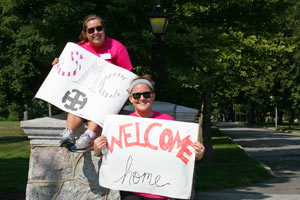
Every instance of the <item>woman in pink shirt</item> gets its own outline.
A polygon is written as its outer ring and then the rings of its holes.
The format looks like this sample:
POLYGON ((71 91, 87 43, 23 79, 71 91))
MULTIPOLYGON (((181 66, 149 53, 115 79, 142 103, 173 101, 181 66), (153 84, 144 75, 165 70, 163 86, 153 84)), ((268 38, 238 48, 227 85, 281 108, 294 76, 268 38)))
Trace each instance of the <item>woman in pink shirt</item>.
MULTIPOLYGON (((84 20, 82 30, 79 38, 82 41, 78 43, 78 45, 99 57, 104 59, 108 62, 128 70, 132 70, 132 65, 130 60, 129 55, 125 47, 118 41, 113 39, 106 36, 104 22, 101 18, 96 15, 88 15, 84 20)), ((99 128, 98 124, 92 121, 88 121, 88 126, 86 132, 79 137, 75 144, 75 138, 74 134, 75 130, 81 126, 85 119, 70 113, 68 113, 66 127, 62 134, 62 138, 60 142, 60 147, 65 147, 74 152, 83 152, 93 145, 93 142, 96 137, 96 133, 99 128)), ((52 63, 52 66, 56 64, 60 61, 56 57, 52 63)))
MULTIPOLYGON (((130 116, 152 118, 170 120, 174 120, 172 116, 155 111, 152 110, 152 105, 155 99, 154 86, 153 82, 147 77, 138 77, 132 81, 128 90, 129 94, 129 99, 135 108, 135 112, 131 113, 130 116)), ((153 194, 139 193, 130 192, 124 191, 120 191, 121 200, 142 200, 146 199, 150 200, 155 199, 169 199, 171 198, 153 194)), ((97 138, 94 142, 94 150, 97 155, 102 155, 101 151, 103 147, 107 144, 107 140, 105 136, 101 135, 101 136, 97 138)), ((194 142, 194 149, 196 154, 196 158, 199 159, 203 156, 205 148, 202 144, 198 142, 194 142)))

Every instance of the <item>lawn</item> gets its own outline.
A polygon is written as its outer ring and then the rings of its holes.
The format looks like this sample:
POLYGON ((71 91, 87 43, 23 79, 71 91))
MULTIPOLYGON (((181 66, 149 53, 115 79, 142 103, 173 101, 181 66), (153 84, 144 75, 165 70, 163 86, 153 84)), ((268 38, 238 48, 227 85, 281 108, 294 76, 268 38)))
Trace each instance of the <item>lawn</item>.
POLYGON ((0 184, 0 195, 3 199, 3 195, 7 193, 21 194, 25 194, 25 190, 26 186, 28 171, 29 160, 30 150, 29 140, 20 127, 20 122, 10 121, 0 121, 0 184))
POLYGON ((282 123, 284 124, 279 124, 277 127, 277 129, 274 124, 269 124, 265 125, 266 128, 270 128, 270 129, 282 131, 291 133, 300 134, 300 125, 297 123, 294 124, 289 127, 288 124, 289 123, 282 123))
MULTIPOLYGON (((252 159, 241 149, 219 130, 215 127, 212 127, 213 138, 214 158, 215 162, 211 164, 206 164, 196 163, 195 174, 195 186, 197 191, 211 191, 221 189, 248 185, 264 181, 272 177, 270 173, 266 170, 262 164, 252 159)), ((28 171, 30 148, 29 141, 20 127, 19 122, 4 121, 0 121, 0 183, 0 197, 17 194, 25 194, 28 171)), ((12 199, 22 199, 20 198, 9 198, 12 199)))

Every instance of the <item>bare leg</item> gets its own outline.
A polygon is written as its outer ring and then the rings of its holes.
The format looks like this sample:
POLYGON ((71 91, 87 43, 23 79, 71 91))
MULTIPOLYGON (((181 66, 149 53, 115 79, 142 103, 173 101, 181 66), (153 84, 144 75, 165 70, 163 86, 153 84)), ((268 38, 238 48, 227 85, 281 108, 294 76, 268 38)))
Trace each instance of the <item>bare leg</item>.
POLYGON ((99 125, 96 123, 92 121, 88 121, 88 128, 86 129, 93 131, 94 133, 98 133, 97 132, 99 128, 99 125))
MULTIPOLYGON (((71 151, 76 152, 78 153, 88 151, 92 146, 93 148, 93 141, 96 137, 97 136, 96 133, 97 133, 99 128, 98 124, 92 121, 88 121, 88 127, 86 131, 80 136, 78 140, 76 140, 76 144, 66 146, 71 151)), ((74 132, 80 127, 85 120, 85 119, 82 118, 77 116, 70 113, 69 112, 67 119, 67 128, 73 131, 74 132)))
POLYGON ((84 119, 81 118, 75 115, 68 113, 67 117, 66 128, 62 133, 62 137, 60 141, 60 146, 62 147, 69 148, 73 146, 74 146, 75 142, 75 137, 74 133, 79 126, 83 123, 84 119))
MULTIPOLYGON (((97 134, 99 127, 96 123, 92 121, 88 121, 88 129, 76 140, 76 144, 73 146, 69 147, 69 149, 70 151, 79 153, 88 151, 89 150, 92 148, 93 148, 93 142, 96 138, 97 136, 96 132, 97 134)), ((77 123, 79 121, 78 119, 77 123)), ((72 125, 74 125, 73 123, 72 125)))
POLYGON ((84 120, 84 119, 81 118, 73 114, 69 113, 68 112, 67 120, 67 124, 66 122, 67 128, 68 128, 74 132, 80 127, 84 120))

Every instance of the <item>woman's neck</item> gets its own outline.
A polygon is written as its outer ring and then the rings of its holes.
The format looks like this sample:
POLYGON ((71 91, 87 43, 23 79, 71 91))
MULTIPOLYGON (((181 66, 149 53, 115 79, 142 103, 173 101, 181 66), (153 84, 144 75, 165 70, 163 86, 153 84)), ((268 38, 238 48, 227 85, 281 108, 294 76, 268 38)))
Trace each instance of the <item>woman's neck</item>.
POLYGON ((88 41, 89 42, 87 42, 89 46, 95 49, 97 49, 103 46, 104 46, 104 45, 106 41, 106 37, 104 41, 102 42, 104 43, 92 43, 88 41))
POLYGON ((141 112, 135 111, 135 114, 140 117, 143 117, 148 118, 152 116, 154 114, 152 110, 145 112, 141 112))

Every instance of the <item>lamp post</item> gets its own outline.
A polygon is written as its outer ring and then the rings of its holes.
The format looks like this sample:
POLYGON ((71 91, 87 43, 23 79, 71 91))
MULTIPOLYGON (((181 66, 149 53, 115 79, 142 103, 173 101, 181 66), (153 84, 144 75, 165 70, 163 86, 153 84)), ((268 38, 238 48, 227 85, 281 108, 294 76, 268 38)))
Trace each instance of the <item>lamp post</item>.
POLYGON ((155 10, 151 12, 148 16, 151 25, 152 31, 155 36, 155 40, 152 47, 152 61, 151 65, 152 76, 155 82, 156 86, 156 91, 158 99, 158 100, 162 100, 163 96, 159 94, 164 92, 164 88, 163 86, 165 74, 164 71, 164 65, 165 53, 164 46, 162 38, 162 35, 165 33, 168 22, 168 16, 167 14, 163 12, 160 5, 157 5, 155 10))

